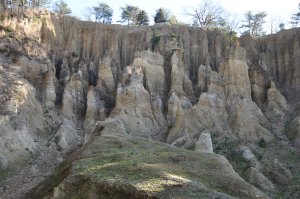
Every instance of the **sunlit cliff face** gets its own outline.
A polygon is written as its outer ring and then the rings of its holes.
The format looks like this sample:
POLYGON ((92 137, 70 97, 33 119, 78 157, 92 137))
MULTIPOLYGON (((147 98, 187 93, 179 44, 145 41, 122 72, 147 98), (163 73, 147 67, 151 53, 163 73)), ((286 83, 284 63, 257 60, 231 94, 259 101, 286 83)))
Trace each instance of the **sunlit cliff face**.
MULTIPOLYGON (((74 18, 41 12, 39 17, 18 21, 14 19, 5 21, 4 36, 0 38, 0 134, 0 176, 9 176, 11 171, 17 171, 27 163, 26 172, 16 173, 15 177, 39 176, 38 180, 31 184, 31 189, 45 179, 43 173, 52 173, 54 168, 65 159, 69 160, 56 171, 54 179, 47 179, 40 186, 48 186, 55 192, 40 193, 46 189, 38 188, 31 192, 34 196, 27 198, 40 198, 33 194, 54 197, 57 193, 63 199, 67 193, 85 190, 89 194, 104 194, 96 191, 96 186, 109 186, 115 191, 119 185, 119 193, 128 185, 134 194, 146 194, 157 197, 176 193, 200 198, 202 192, 218 195, 217 190, 240 198, 268 198, 266 193, 277 194, 274 187, 283 187, 292 197, 295 188, 288 185, 298 182, 298 177, 293 177, 290 171, 300 171, 296 163, 298 159, 296 146, 299 139, 298 126, 293 123, 299 116, 297 95, 300 88, 297 83, 300 77, 297 54, 300 48, 297 29, 281 31, 277 34, 255 39, 248 35, 234 41, 217 31, 206 31, 193 27, 161 24, 153 26, 131 26, 111 25, 80 21, 74 18), (85 181, 79 183, 81 176, 85 181), (83 187, 85 182, 91 186, 83 187), (284 182, 286 187, 277 182, 284 182), (71 151, 77 151, 70 156, 71 151)), ((30 190, 22 189, 16 194, 23 195, 30 190)), ((6 184, 14 185, 14 178, 9 178, 6 184)), ((11 188, 6 194, 14 194, 11 188)))

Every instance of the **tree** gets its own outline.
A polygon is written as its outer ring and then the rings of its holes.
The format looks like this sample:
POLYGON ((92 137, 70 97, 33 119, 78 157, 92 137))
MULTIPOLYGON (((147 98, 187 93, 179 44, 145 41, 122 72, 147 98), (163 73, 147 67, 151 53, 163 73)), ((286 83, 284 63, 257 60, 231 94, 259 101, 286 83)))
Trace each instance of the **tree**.
POLYGON ((179 21, 175 15, 172 15, 172 17, 171 15, 167 21, 169 24, 174 25, 181 24, 183 23, 179 21))
MULTIPOLYGON (((50 5, 51 4, 51 0, 29 0, 28 2, 29 6, 33 7, 37 7, 37 8, 41 7, 45 7, 50 5)), ((25 2, 27 1, 22 1, 25 2)))
POLYGON ((95 16, 95 20, 98 22, 109 24, 111 24, 112 20, 113 13, 113 9, 107 4, 105 3, 99 3, 99 5, 94 7, 93 8, 94 14, 95 16))
POLYGON ((212 1, 206 0, 203 3, 198 6, 198 8, 193 8, 193 10, 191 11, 186 11, 186 14, 189 16, 193 17, 194 20, 197 20, 198 23, 193 23, 195 24, 199 24, 200 27, 206 30, 211 29, 217 26, 218 21, 222 18, 222 13, 224 12, 222 8, 222 7, 212 3, 212 1))
POLYGON ((245 20, 244 20, 242 25, 240 28, 246 30, 242 33, 245 34, 250 34, 254 37, 258 37, 264 35, 265 33, 263 29, 263 25, 265 22, 265 17, 267 16, 266 12, 258 12, 255 14, 251 11, 247 11, 245 14, 245 20))
POLYGON ((154 22, 157 23, 163 23, 167 22, 168 18, 168 12, 167 10, 163 8, 158 8, 160 9, 156 10, 156 13, 154 17, 154 22))
MULTIPOLYGON (((239 19, 235 17, 231 16, 228 16, 226 19, 222 17, 221 16, 213 27, 213 30, 217 30, 229 38, 231 42, 237 38, 237 31, 239 23, 239 19)), ((196 26, 197 24, 193 25, 196 26)))
POLYGON ((13 9, 17 9, 16 10, 19 15, 21 11, 22 12, 24 7, 27 6, 33 8, 47 7, 47 6, 51 4, 51 0, 0 0, 0 10, 2 10, 7 11, 9 8, 12 13, 13 9))
POLYGON ((67 3, 63 0, 59 0, 55 2, 53 6, 53 11, 59 14, 66 15, 71 14, 72 12, 70 8, 68 7, 67 3))
POLYGON ((286 29, 285 28, 285 24, 284 23, 280 23, 279 25, 279 29, 282 30, 286 29))
POLYGON ((274 34, 278 32, 280 29, 280 23, 278 17, 274 16, 270 16, 268 21, 267 24, 268 24, 269 32, 270 34, 274 34))
POLYGON ((139 11, 139 12, 136 17, 136 25, 149 25, 149 18, 147 14, 144 10, 143 10, 139 11))
POLYGON ((139 12, 139 8, 135 6, 129 5, 124 6, 126 7, 121 7, 121 21, 119 22, 125 23, 123 22, 127 22, 127 25, 134 24, 136 23, 136 17, 139 12))
POLYGON ((298 9, 297 13, 293 14, 291 18, 291 22, 290 22, 292 25, 292 27, 297 27, 300 21, 300 2, 298 5, 298 9))

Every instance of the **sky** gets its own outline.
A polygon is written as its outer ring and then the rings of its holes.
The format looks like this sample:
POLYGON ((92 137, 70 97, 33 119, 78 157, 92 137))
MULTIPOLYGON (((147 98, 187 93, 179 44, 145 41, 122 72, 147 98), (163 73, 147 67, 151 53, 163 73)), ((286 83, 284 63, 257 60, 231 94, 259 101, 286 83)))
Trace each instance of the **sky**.
MULTIPOLYGON (((106 0, 64 0, 67 2, 73 13, 73 15, 77 16, 81 18, 83 17, 82 12, 83 14, 85 8, 97 5, 98 2, 104 2, 111 6, 114 11, 113 19, 113 23, 117 23, 118 20, 120 20, 120 7, 126 5, 132 5, 137 6, 148 13, 150 20, 153 24, 153 17, 157 9, 161 7, 169 9, 180 21, 187 23, 192 23, 192 19, 184 14, 186 10, 197 7, 201 4, 202 0, 106 0)), ((266 11, 268 14, 267 21, 272 20, 279 23, 282 22, 287 25, 289 21, 292 14, 297 12, 298 5, 300 2, 300 0, 211 0, 220 5, 231 15, 242 20, 244 13, 249 10, 256 11, 266 11)))

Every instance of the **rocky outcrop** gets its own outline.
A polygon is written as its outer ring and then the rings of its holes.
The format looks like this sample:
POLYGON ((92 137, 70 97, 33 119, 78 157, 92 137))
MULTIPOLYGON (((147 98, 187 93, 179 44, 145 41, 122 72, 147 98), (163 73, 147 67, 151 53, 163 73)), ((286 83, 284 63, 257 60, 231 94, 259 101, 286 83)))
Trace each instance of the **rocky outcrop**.
MULTIPOLYGON (((141 137, 128 134, 120 129, 122 125, 116 120, 109 119, 104 122, 100 122, 104 129, 95 139, 72 165, 70 169, 70 174, 50 192, 43 194, 44 185, 42 184, 26 196, 32 198, 47 194, 47 198, 55 198, 86 195, 91 195, 96 197, 137 198, 154 198, 179 197, 189 198, 210 197, 219 197, 230 198, 233 196, 247 198, 269 198, 269 197, 251 185, 247 183, 235 173, 227 160, 222 156, 216 154, 195 152, 172 147, 166 144, 152 141, 141 137), (213 191, 217 187, 219 191, 213 191), (188 167, 184 166, 188 163, 188 167)), ((48 185, 53 186, 50 180, 48 185)))
POLYGON ((37 97, 37 91, 28 80, 24 79, 21 75, 16 75, 21 73, 20 68, 12 66, 7 68, 1 64, 0 69, 1 76, 0 78, 1 90, 0 99, 1 103, 0 108, 1 111, 0 122, 1 142, 0 142, 2 169, 10 167, 12 162, 21 159, 20 161, 30 159, 32 153, 41 147, 37 140, 45 138, 51 135, 51 128, 45 115, 44 115, 42 106, 37 97))
POLYGON ((128 131, 128 133, 148 138, 152 138, 155 140, 163 141, 165 125, 164 122, 156 119, 163 119, 161 111, 161 103, 151 98, 149 94, 143 85, 143 79, 144 75, 140 66, 129 66, 125 68, 125 72, 124 76, 128 75, 130 79, 128 84, 119 84, 117 91, 116 105, 111 115, 113 117, 119 118, 124 121, 125 126, 128 131))
POLYGON ((274 192, 275 190, 275 188, 272 182, 256 169, 252 167, 247 171, 247 173, 249 178, 249 182, 255 185, 264 190, 274 192))
POLYGON ((289 138, 293 143, 296 147, 300 148, 300 116, 298 116, 289 123, 286 129, 287 134, 289 138))

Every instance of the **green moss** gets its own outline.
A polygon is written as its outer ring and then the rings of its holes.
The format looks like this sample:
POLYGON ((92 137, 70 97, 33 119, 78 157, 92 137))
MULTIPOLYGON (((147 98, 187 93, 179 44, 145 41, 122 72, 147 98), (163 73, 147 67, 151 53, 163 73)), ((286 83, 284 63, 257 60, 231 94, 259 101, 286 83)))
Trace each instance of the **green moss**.
POLYGON ((151 43, 151 50, 154 51, 157 47, 159 44, 161 36, 160 34, 154 31, 153 31, 150 43, 151 43))
POLYGON ((170 32, 169 35, 170 40, 175 39, 177 40, 177 36, 178 37, 176 33, 174 32, 170 32))
POLYGON ((147 192, 149 194, 157 196, 170 194, 167 190, 173 190, 175 186, 183 192, 189 190, 184 197, 189 198, 194 198, 198 195, 203 197, 211 190, 215 190, 228 193, 233 195, 237 195, 237 187, 242 187, 247 185, 239 182, 238 177, 230 167, 224 166, 223 158, 214 154, 208 154, 185 150, 160 143, 155 142, 141 138, 132 137, 128 138, 121 136, 117 137, 103 136, 90 145, 76 162, 73 167, 72 175, 77 176, 90 176, 94 182, 107 182, 121 185, 130 184, 138 190, 147 192), (198 189, 201 184, 205 184, 207 189, 198 189))
POLYGON ((168 197, 187 198, 210 198, 211 194, 221 195, 227 198, 231 195, 243 198, 249 197, 249 193, 256 194, 253 188, 242 180, 234 171, 224 157, 214 154, 209 154, 186 150, 175 147, 162 143, 156 142, 143 138, 122 134, 112 134, 108 132, 104 132, 85 148, 71 156, 69 160, 63 163, 47 181, 36 187, 26 198, 42 198, 47 194, 52 192, 54 187, 62 187, 71 197, 79 195, 83 198, 87 195, 92 193, 105 198, 112 196, 121 196, 124 198, 164 198, 168 197))
POLYGON ((273 142, 268 144, 266 148, 264 148, 265 153, 264 156, 269 158, 264 159, 266 160, 264 161, 272 161, 276 158, 287 168, 291 171, 293 177, 292 181, 288 184, 277 184, 277 188, 278 190, 279 191, 274 194, 274 198, 279 199, 298 198, 300 194, 300 163, 299 165, 300 159, 300 155, 298 152, 280 144, 280 142, 276 141, 273 142))

